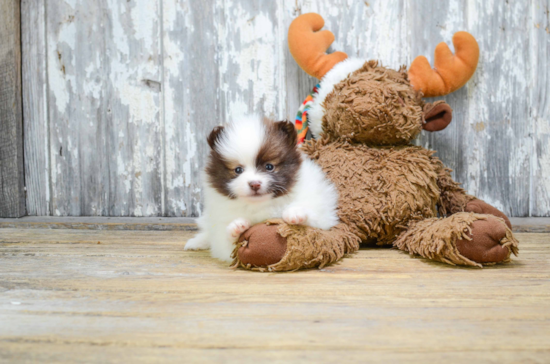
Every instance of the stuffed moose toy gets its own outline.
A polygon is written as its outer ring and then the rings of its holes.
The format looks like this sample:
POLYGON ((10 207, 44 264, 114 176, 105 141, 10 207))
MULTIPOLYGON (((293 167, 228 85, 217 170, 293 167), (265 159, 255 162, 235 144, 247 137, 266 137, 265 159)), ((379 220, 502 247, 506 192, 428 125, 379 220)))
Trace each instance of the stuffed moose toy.
POLYGON ((338 212, 341 223, 327 231, 306 226, 288 225, 281 220, 269 221, 255 225, 242 234, 234 250, 234 266, 263 271, 284 271, 326 266, 359 249, 360 243, 391 245, 401 250, 429 259, 454 265, 480 266, 509 261, 511 253, 518 254, 518 243, 512 234, 510 221, 501 211, 467 193, 452 179, 450 172, 431 150, 410 144, 422 129, 433 132, 444 129, 452 120, 452 109, 444 102, 427 103, 421 98, 446 95, 462 87, 475 72, 479 56, 478 43, 468 32, 458 32, 454 36, 455 55, 444 42, 435 48, 435 70, 422 55, 413 61, 408 71, 403 67, 397 71, 381 66, 378 62, 348 58, 344 52, 325 53, 335 37, 329 30, 319 31, 324 25, 324 19, 314 12, 297 17, 289 27, 288 42, 291 54, 305 72, 321 80, 305 103, 296 126, 302 141, 308 129, 315 139, 305 141, 300 150, 319 164, 339 190, 338 212))

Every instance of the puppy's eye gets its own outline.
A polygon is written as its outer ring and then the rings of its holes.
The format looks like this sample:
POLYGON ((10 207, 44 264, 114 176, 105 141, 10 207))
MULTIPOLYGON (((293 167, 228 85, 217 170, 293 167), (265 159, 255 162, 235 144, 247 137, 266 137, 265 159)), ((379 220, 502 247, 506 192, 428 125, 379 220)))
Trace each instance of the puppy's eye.
POLYGON ((268 163, 267 165, 266 163, 265 169, 269 171, 271 171, 275 168, 274 167, 273 165, 268 163))
POLYGON ((241 167, 236 167, 238 168, 234 168, 236 169, 234 170, 236 174, 240 174, 244 172, 244 169, 241 167))

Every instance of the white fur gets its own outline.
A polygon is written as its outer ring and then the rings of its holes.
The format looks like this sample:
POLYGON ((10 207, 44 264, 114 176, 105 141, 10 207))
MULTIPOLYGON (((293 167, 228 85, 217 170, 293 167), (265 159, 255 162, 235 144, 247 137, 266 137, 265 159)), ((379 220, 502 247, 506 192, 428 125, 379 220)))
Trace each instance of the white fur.
POLYGON ((239 122, 229 127, 229 131, 219 144, 220 149, 234 157, 238 156, 239 162, 244 165, 245 172, 231 182, 231 190, 238 197, 233 199, 221 194, 207 183, 204 189, 204 214, 198 221, 200 232, 196 237, 188 241, 185 247, 186 250, 210 249, 213 257, 230 262, 235 240, 249 227, 267 219, 282 218, 289 224, 303 224, 322 229, 329 229, 338 223, 337 209, 338 197, 337 190, 327 178, 320 167, 303 154, 301 166, 297 173, 296 183, 287 194, 276 198, 269 195, 260 198, 248 196, 250 189, 247 182, 249 178, 260 179, 267 183, 270 175, 263 173, 257 173, 255 168, 247 168, 248 163, 254 166, 255 158, 265 136, 260 129, 238 130, 252 127, 248 122, 239 122), (245 134, 260 136, 259 140, 243 139, 245 134), (242 182, 234 182, 242 177, 242 182), (241 140, 241 144, 234 142, 241 140))
POLYGON ((237 240, 241 234, 247 230, 251 226, 250 221, 242 218, 238 218, 234 220, 227 226, 227 231, 228 235, 231 240, 237 240))
POLYGON ((229 125, 225 129, 216 143, 216 150, 228 160, 238 161, 243 164, 254 166, 255 158, 264 140, 266 131, 264 125, 261 121, 260 117, 253 115, 251 116, 244 116, 237 118, 229 125))
POLYGON ((324 102, 326 98, 333 90, 335 85, 347 78, 349 74, 359 69, 365 64, 365 60, 354 58, 348 58, 337 64, 322 78, 318 92, 314 97, 311 107, 308 114, 309 127, 314 137, 318 138, 322 132, 322 119, 325 113, 324 102))

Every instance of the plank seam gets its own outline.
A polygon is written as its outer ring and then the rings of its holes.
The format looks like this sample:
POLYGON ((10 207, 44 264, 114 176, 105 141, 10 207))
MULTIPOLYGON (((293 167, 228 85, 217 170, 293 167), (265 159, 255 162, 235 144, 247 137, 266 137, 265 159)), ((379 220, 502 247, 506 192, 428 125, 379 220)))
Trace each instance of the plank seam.
POLYGON ((46 147, 47 149, 45 155, 47 159, 48 168, 47 175, 48 186, 47 187, 49 197, 47 201, 48 211, 49 216, 53 216, 53 197, 52 174, 51 138, 50 117, 50 95, 49 62, 48 55, 49 51, 48 32, 48 27, 47 23, 48 19, 48 5, 47 7, 48 0, 45 0, 43 4, 44 8, 44 37, 45 53, 44 51, 45 59, 45 82, 46 86, 45 105, 46 131, 46 147))
POLYGON ((161 216, 166 216, 166 137, 165 114, 165 98, 166 93, 165 76, 165 60, 164 37, 165 33, 164 26, 164 0, 159 0, 160 6, 160 59, 161 96, 160 118, 161 138, 161 211, 161 216))
POLYGON ((24 125, 25 121, 24 116, 24 109, 23 86, 23 29, 21 7, 21 0, 20 4, 19 19, 19 27, 20 37, 19 41, 20 55, 20 61, 19 77, 21 81, 21 86, 19 90, 19 96, 21 103, 21 147, 22 153, 21 157, 23 182, 24 208, 24 216, 28 215, 27 202, 26 173, 25 167, 26 163, 25 156, 25 129, 24 125))

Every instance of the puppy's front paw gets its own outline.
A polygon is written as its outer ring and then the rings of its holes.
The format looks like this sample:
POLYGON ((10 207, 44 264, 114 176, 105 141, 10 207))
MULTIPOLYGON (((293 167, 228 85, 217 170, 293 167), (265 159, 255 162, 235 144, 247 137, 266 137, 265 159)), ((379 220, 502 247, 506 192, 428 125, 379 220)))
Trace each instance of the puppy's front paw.
POLYGON ((209 249, 210 245, 208 241, 205 237, 200 234, 195 237, 187 241, 186 246, 185 244, 184 250, 200 250, 209 249))
POLYGON ((227 231, 230 237, 234 240, 235 240, 245 231, 250 227, 250 222, 245 219, 239 218, 237 219, 236 219, 227 226, 227 231))
POLYGON ((294 206, 295 207, 290 207, 283 211, 282 217, 284 221, 288 224, 295 225, 302 225, 306 223, 308 218, 307 212, 303 208, 294 206))

